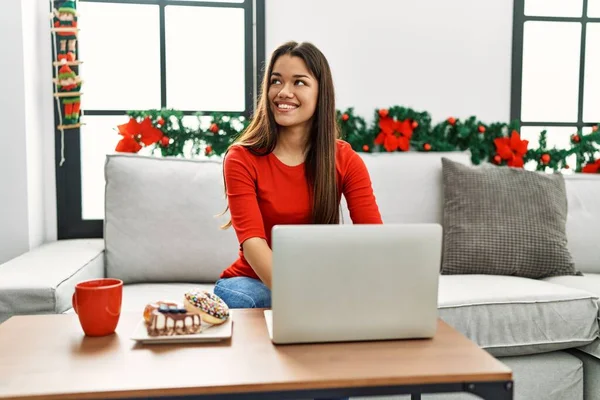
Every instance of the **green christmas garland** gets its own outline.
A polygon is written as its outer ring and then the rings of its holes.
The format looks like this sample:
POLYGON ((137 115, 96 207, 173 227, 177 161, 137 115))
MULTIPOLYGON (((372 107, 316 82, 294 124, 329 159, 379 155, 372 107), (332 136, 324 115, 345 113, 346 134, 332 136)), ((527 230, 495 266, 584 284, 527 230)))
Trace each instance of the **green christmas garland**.
MULTIPOLYGON (((485 162, 516 167, 520 167, 529 162, 535 162, 537 170, 559 170, 573 168, 577 172, 600 173, 600 132, 597 125, 593 127, 591 134, 583 135, 580 131, 571 136, 570 148, 565 149, 547 148, 547 131, 540 132, 539 146, 533 149, 528 142, 520 138, 517 122, 506 123, 498 122, 489 124, 472 117, 463 120, 451 117, 433 126, 430 114, 399 106, 375 110, 372 124, 368 124, 364 118, 355 114, 353 107, 337 113, 341 135, 357 152, 382 152, 413 151, 428 152, 471 151, 473 164, 485 162), (567 159, 575 154, 576 166, 567 165, 567 159)), ((115 150, 122 152, 137 152, 147 147, 152 155, 158 151, 163 156, 193 157, 198 156, 222 156, 228 147, 248 125, 248 120, 241 115, 218 113, 208 114, 199 113, 185 118, 182 112, 171 109, 132 111, 127 113, 130 118, 129 123, 117 126, 122 138, 115 150)))

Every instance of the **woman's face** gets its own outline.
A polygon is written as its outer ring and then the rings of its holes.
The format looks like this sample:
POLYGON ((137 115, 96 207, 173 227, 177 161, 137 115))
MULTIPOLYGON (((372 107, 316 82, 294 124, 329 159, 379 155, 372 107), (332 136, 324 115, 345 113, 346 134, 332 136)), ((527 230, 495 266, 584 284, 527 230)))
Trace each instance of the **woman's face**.
POLYGON ((291 127, 310 122, 316 108, 318 96, 318 82, 314 76, 310 73, 305 63, 301 58, 288 55, 283 55, 276 60, 270 78, 270 83, 268 92, 269 104, 274 115, 275 120, 280 126, 291 127))

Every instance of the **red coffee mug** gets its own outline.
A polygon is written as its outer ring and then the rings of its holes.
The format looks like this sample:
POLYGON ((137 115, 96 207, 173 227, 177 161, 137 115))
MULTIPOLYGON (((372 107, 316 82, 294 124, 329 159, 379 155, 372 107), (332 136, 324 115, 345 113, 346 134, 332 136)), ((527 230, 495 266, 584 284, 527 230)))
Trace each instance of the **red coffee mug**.
POLYGON ((121 310, 123 281, 118 279, 107 278, 90 280, 78 283, 75 287, 75 291, 72 298, 73 307, 79 318, 80 323, 84 332, 88 336, 104 336, 114 333, 120 317, 121 310))

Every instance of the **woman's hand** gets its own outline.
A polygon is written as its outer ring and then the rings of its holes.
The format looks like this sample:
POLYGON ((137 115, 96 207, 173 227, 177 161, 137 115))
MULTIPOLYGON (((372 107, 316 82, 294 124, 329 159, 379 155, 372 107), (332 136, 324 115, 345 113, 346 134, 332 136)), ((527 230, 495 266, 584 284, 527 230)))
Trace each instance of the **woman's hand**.
POLYGON ((262 238, 254 237, 245 241, 242 246, 244 255, 245 258, 264 284, 271 290, 272 268, 272 251, 265 240, 262 238))

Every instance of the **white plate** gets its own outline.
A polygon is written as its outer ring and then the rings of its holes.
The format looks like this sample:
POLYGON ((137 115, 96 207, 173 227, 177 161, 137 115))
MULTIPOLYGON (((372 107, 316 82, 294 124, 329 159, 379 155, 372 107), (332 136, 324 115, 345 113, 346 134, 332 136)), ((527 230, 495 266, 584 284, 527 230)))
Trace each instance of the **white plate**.
POLYGON ((233 323, 231 315, 225 323, 218 325, 214 325, 208 324, 202 321, 200 333, 185 335, 159 336, 149 336, 147 330, 144 319, 142 318, 130 338, 140 343, 147 344, 185 343, 217 342, 231 338, 232 334, 232 327, 233 323))

